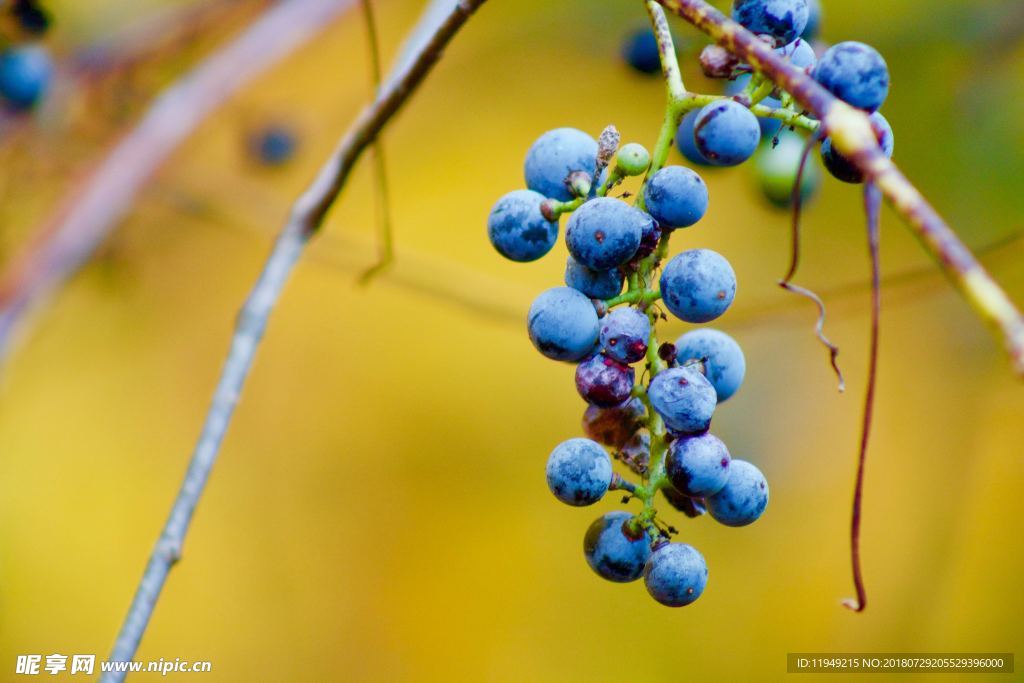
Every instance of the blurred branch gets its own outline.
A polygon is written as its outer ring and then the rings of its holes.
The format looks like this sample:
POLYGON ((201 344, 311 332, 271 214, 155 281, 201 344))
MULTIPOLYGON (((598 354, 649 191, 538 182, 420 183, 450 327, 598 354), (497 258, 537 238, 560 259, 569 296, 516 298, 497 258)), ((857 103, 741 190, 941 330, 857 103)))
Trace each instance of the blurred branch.
MULTIPOLYGON (((382 139, 377 138, 372 145, 372 154, 374 165, 378 234, 378 258, 375 264, 361 274, 359 280, 361 284, 366 284, 389 267, 394 258, 394 250, 390 208, 390 197, 386 161, 382 139)), ((382 77, 380 50, 373 0, 361 0, 363 8, 370 58, 370 66, 374 97, 376 97, 380 89, 382 77)))
POLYGON ((441 26, 461 2, 461 0, 431 0, 424 9, 416 25, 406 37, 400 49, 399 53, 391 70, 392 75, 404 72, 413 63, 441 26))
MULTIPOLYGON (((381 275, 380 281, 504 324, 519 326, 523 323, 522 310, 536 294, 533 289, 480 271, 443 256, 399 249, 395 268, 381 275)), ((216 203, 209 200, 209 188, 202 185, 202 178, 208 178, 212 170, 203 165, 176 169, 172 183, 158 184, 155 196, 177 211, 187 212, 212 225, 246 234, 258 233, 263 238, 273 238, 272 230, 264 222, 265 215, 282 210, 283 200, 270 194, 264 185, 245 182, 245 178, 233 178, 231 184, 218 190, 233 200, 228 203, 216 203)), ((308 254, 309 261, 346 274, 362 272, 374 253, 374 246, 363 239, 335 234, 323 234, 317 241, 317 247, 308 254)), ((729 328, 747 328, 779 321, 779 316, 802 309, 803 302, 786 297, 775 303, 761 302, 730 312, 729 328)), ((972 249, 994 271, 1024 262, 1024 228, 972 249)), ((930 265, 903 269, 882 277, 882 284, 889 289, 927 283, 940 273, 930 265)), ((870 281, 853 281, 818 290, 836 306, 859 297, 870 288, 870 281)))
POLYGON ((95 77, 113 70, 127 68, 144 61, 150 56, 191 41, 200 32, 213 25, 218 26, 236 18, 240 19, 264 10, 273 0, 205 0, 187 5, 164 7, 157 10, 122 30, 105 37, 98 42, 76 51, 65 68, 75 77, 95 77))
POLYGON ((656 0, 662 5, 692 24, 743 61, 750 64, 791 95, 797 102, 821 121, 834 146, 877 186, 952 282, 982 318, 1001 335, 1017 374, 1024 374, 1024 318, 1005 292, 991 277, 970 251, 923 196, 880 149, 867 115, 836 98, 804 72, 795 67, 751 33, 702 0, 656 0))
MULTIPOLYGON (((170 54, 177 56, 197 41, 198 37, 211 38, 211 27, 222 29, 244 24, 274 0, 207 0, 157 9, 120 30, 104 36, 92 44, 77 48, 65 58, 58 56, 54 87, 41 108, 47 112, 60 111, 62 118, 69 114, 68 101, 81 93, 103 95, 104 85, 116 79, 129 79, 133 69, 170 54)), ((45 115, 40 117, 5 109, 0 112, 0 148, 8 148, 37 133, 41 118, 52 128, 53 116, 45 115)), ((86 116, 95 116, 95 108, 90 101, 83 109, 86 116)), ((79 135, 79 131, 72 131, 71 135, 79 135)))
MULTIPOLYGON (((230 348, 197 444, 192 456, 182 485, 160 537, 152 553, 110 658, 115 661, 127 661, 133 658, 171 567, 180 558, 182 546, 196 506, 204 490, 269 318, 293 268, 310 239, 317 233, 326 215, 343 188, 355 163, 418 87, 440 57, 445 47, 473 13, 486 0, 461 0, 407 66, 392 74, 373 102, 364 109, 310 185, 297 201, 238 317, 230 348)), ((120 681, 124 674, 113 674, 102 678, 107 681, 120 681)), ((280 6, 291 7, 303 4, 298 0, 280 6)))
POLYGON ((84 265, 129 209, 139 191, 176 148, 217 108, 240 88, 308 40, 355 0, 291 0, 275 4, 235 39, 162 92, 136 127, 120 140, 102 162, 72 192, 0 274, 0 357, 6 351, 15 327, 23 317, 84 265))
MULTIPOLYGON (((395 265, 380 275, 378 282, 463 310, 472 315, 498 323, 518 326, 522 324, 524 302, 528 302, 533 294, 531 289, 440 255, 397 248, 395 265)), ((255 232, 268 237, 268 228, 261 217, 276 209, 265 201, 265 191, 261 186, 250 193, 244 186, 233 186, 230 191, 232 201, 223 205, 207 202, 191 193, 182 194, 176 181, 174 189, 160 193, 165 201, 177 211, 190 213, 209 226, 216 226, 248 236, 255 232)), ((365 271, 365 263, 375 257, 375 244, 352 235, 325 233, 318 238, 315 249, 311 249, 306 256, 307 261, 346 275, 365 271)))
MULTIPOLYGON (((394 261, 395 255, 390 209, 390 196, 383 144, 378 138, 373 145, 376 181, 379 243, 376 262, 368 269, 361 272, 358 280, 360 284, 367 284, 388 269, 394 261)), ((392 74, 400 73, 409 67, 439 28, 447 19, 459 4, 461 0, 431 0, 420 16, 415 28, 409 33, 400 49, 392 74)), ((381 81, 381 70, 378 38, 371 0, 362 0, 372 58, 371 63, 375 86, 379 92, 381 81)))

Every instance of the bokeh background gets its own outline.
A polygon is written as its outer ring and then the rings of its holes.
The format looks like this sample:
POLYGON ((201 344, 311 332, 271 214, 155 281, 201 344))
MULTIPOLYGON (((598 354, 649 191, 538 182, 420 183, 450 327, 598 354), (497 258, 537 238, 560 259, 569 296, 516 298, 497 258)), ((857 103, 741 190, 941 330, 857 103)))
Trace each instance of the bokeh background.
MULTIPOLYGON (((715 430, 737 456, 757 462, 769 478, 773 499, 760 523, 741 530, 667 514, 710 564, 709 589, 688 609, 670 610, 651 602, 640 583, 622 586, 600 581, 582 561, 582 534, 593 517, 618 505, 615 495, 591 509, 567 509, 547 492, 542 468, 553 445, 578 433, 582 408, 569 367, 544 360, 529 344, 522 321, 533 295, 561 281, 565 246, 535 265, 511 264, 491 250, 483 224, 495 198, 522 185, 521 160, 533 139, 547 129, 570 124, 595 134, 613 122, 627 139, 653 144, 663 111, 661 82, 632 73, 618 58, 623 33, 645 21, 641 2, 492 0, 456 40, 435 73, 385 135, 399 263, 375 284, 359 288, 355 278, 374 260, 375 198, 371 165, 362 164, 281 299, 186 545, 142 645, 138 659, 211 659, 217 681, 771 681, 784 679, 787 651, 1023 652, 1024 390, 988 333, 893 214, 883 214, 884 303, 879 396, 865 494, 864 560, 871 605, 859 616, 839 606, 851 592, 847 531, 866 364, 868 259, 859 192, 828 181, 806 214, 805 258, 798 281, 826 294, 829 334, 840 346, 850 389, 841 396, 813 334, 813 307, 776 287, 787 260, 787 218, 762 200, 748 169, 707 171, 712 205, 703 223, 678 235, 672 248, 711 247, 728 256, 740 279, 736 305, 718 324, 741 342, 749 360, 745 387, 716 415, 715 430)), ((366 39, 358 12, 350 12, 219 110, 165 165, 95 260, 35 320, 5 361, 0 380, 0 679, 12 678, 16 653, 107 653, 179 483, 225 353, 234 316, 291 204, 370 92, 366 39), (254 162, 245 143, 252 130, 272 121, 296 130, 300 145, 292 163, 271 170, 254 162)), ((894 86, 884 111, 896 130, 896 159, 1017 299, 1024 304, 1024 20, 1017 0, 825 0, 825 40, 864 39, 888 57, 894 86)), ((3 143, 0 259, 17 254, 17 247, 153 96, 256 14, 250 6, 88 95, 103 104, 70 116, 45 106, 25 133, 3 143)), ((63 60, 175 2, 48 2, 58 21, 47 42, 63 60)), ((393 55, 421 2, 377 1, 384 54, 393 55)), ((696 31, 675 21, 691 89, 714 89, 695 72, 696 31)), ((663 335, 672 339, 685 328, 672 321, 663 335)))

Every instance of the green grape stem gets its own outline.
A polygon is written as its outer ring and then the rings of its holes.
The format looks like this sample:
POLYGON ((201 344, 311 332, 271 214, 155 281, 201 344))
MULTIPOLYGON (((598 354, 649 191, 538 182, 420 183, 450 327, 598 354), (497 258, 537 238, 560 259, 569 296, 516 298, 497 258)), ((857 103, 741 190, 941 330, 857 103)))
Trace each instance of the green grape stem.
MULTIPOLYGON (((664 118, 651 157, 651 162, 635 201, 637 208, 645 209, 644 190, 651 177, 666 165, 682 117, 688 112, 728 97, 691 93, 686 90, 679 68, 675 49, 664 11, 656 0, 644 0, 657 41, 666 87, 666 101, 664 118)), ((608 309, 625 304, 633 305, 646 312, 650 319, 651 327, 647 353, 648 383, 667 367, 658 354, 660 344, 656 328, 660 312, 652 304, 661 298, 661 292, 651 286, 656 271, 667 255, 672 231, 665 229, 654 252, 640 261, 637 270, 629 275, 627 292, 604 302, 608 309)), ((665 458, 668 449, 667 432, 662 418, 651 406, 642 378, 634 388, 633 394, 645 404, 647 417, 645 423, 650 435, 649 467, 642 484, 631 493, 643 503, 643 509, 638 516, 638 522, 656 539, 662 534, 656 523, 657 513, 654 503, 655 493, 668 483, 665 471, 665 458)), ((771 94, 775 86, 771 81, 755 73, 752 77, 745 98, 753 113, 758 116, 779 119, 786 125, 814 132, 820 126, 818 122, 791 108, 770 108, 756 103, 771 94)), ((607 190, 603 185, 598 194, 607 190)))
POLYGON ((614 298, 606 300, 605 304, 609 309, 624 304, 637 304, 643 309, 649 304, 660 299, 661 295, 660 290, 643 287, 630 289, 626 292, 614 298))
MULTIPOLYGON (((646 409, 645 425, 650 435, 649 465, 642 484, 631 493, 643 503, 643 508, 637 517, 637 524, 647 530, 654 543, 660 538, 661 532, 656 523, 655 494, 666 482, 664 461, 667 450, 666 429, 661 417, 653 408, 646 390, 650 381, 665 367, 658 353, 659 342, 657 334, 658 310, 650 304, 660 299, 660 292, 649 287, 654 271, 667 252, 671 231, 667 230, 662 233, 655 252, 641 260, 637 270, 629 274, 627 292, 604 303, 609 307, 627 303, 636 306, 647 313, 651 322, 647 353, 648 385, 644 385, 642 377, 634 388, 633 394, 642 401, 646 409)), ((665 165, 672 147, 677 129, 683 115, 690 109, 700 106, 686 90, 680 73, 674 45, 663 8, 653 0, 644 1, 656 37, 667 92, 665 114, 651 157, 651 162, 635 201, 637 208, 645 209, 644 190, 650 178, 665 165)))
MULTIPOLYGON (((656 271, 667 255, 672 231, 665 229, 654 252, 640 261, 636 271, 629 274, 627 292, 604 302, 607 309, 626 304, 635 306, 647 313, 651 323, 647 357, 647 387, 640 379, 632 394, 644 403, 647 415, 645 424, 650 434, 650 463, 642 484, 631 493, 643 503, 643 509, 638 516, 638 523, 656 539, 662 534, 656 523, 657 512, 654 506, 655 493, 668 483, 665 472, 665 457, 668 449, 667 432, 663 420, 651 405, 646 391, 650 381, 666 367, 658 354, 659 346, 656 327, 660 313, 652 304, 661 298, 661 291, 652 287, 656 271)), ((720 95, 709 95, 688 92, 682 80, 675 49, 664 11, 656 0, 645 0, 645 4, 657 41, 666 87, 665 113, 651 157, 651 162, 635 200, 637 208, 645 209, 644 191, 650 178, 666 165, 682 116, 691 111, 728 97, 720 95)), ((789 107, 772 108, 757 104, 771 93, 775 87, 773 82, 755 73, 752 77, 745 97, 752 112, 757 116, 778 119, 788 126, 816 132, 820 123, 789 107)), ((597 191, 598 196, 604 196, 609 188, 618 181, 611 175, 597 191)), ((570 203, 565 205, 565 211, 577 208, 570 203)))
POLYGON ((617 166, 613 166, 609 171, 604 182, 596 189, 595 196, 600 197, 606 196, 608 192, 622 181, 625 177, 617 166))
POLYGON ((573 212, 578 208, 586 201, 586 197, 578 197, 568 201, 559 201, 551 199, 546 200, 541 210, 547 220, 557 221, 561 215, 573 212))

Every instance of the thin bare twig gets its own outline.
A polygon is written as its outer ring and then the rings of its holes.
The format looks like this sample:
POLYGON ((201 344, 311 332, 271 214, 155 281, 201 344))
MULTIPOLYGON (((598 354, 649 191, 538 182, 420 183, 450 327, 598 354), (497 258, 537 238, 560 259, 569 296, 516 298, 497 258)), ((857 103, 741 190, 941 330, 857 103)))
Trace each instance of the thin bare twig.
POLYGON ((157 169, 209 114, 252 79, 305 43, 355 0, 292 0, 274 5, 238 37, 172 85, 157 98, 139 124, 120 141, 90 175, 58 208, 52 217, 12 261, 0 278, 0 357, 4 353, 19 320, 85 264, 131 206, 134 198, 157 169))
MULTIPOLYGON (((171 567, 177 561, 195 509, 204 490, 269 318, 292 270, 310 239, 317 233, 325 217, 344 186, 355 163, 422 82, 452 38, 484 0, 461 0, 411 61, 390 77, 373 102, 363 110, 311 184, 298 199, 238 317, 230 348, 201 432, 182 485, 165 526, 149 560, 110 659, 116 661, 127 661, 132 659, 152 614, 171 567)), ((113 674, 103 677, 105 681, 120 681, 124 674, 113 674)))
POLYGON ((923 196, 881 150, 867 115, 836 98, 808 75, 777 54, 770 46, 702 0, 656 0, 702 31, 741 60, 751 65, 792 96, 794 100, 820 120, 834 147, 846 157, 872 182, 877 186, 949 278, 977 312, 1002 338, 1017 373, 1024 374, 1024 317, 1007 295, 923 196))

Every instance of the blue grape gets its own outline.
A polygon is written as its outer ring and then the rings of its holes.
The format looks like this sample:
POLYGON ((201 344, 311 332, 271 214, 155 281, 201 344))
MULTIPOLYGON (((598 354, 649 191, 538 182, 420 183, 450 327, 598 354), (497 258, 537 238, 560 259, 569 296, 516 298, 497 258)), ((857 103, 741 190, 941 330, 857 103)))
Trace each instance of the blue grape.
POLYGON ((581 171, 594 176, 596 168, 597 143, 591 136, 580 130, 566 127, 552 130, 543 134, 533 143, 525 159, 524 170, 527 187, 547 197, 567 202, 573 197, 566 184, 566 179, 572 172, 581 171))
POLYGON ((813 40, 818 37, 822 16, 822 9, 820 0, 807 0, 808 10, 808 20, 804 30, 801 36, 804 40, 813 40))
POLYGON ((697 147, 695 142, 693 129, 695 120, 699 114, 699 110, 695 110, 686 114, 683 118, 677 130, 676 137, 676 145, 681 154, 692 163, 701 166, 708 166, 713 165, 703 155, 697 147))
POLYGON ((600 271, 615 268, 630 260, 637 252, 645 229, 654 220, 647 214, 616 198, 600 197, 586 202, 572 214, 567 224, 566 243, 569 251, 578 262, 594 270, 600 271))
POLYGON ((546 475, 549 488, 558 500, 573 506, 586 506, 598 502, 607 492, 613 477, 612 463, 606 451, 596 442, 582 438, 573 438, 559 444, 550 454, 546 468, 546 475))
POLYGON ((674 315, 686 322, 697 323, 709 322, 722 315, 732 303, 736 290, 736 280, 734 271, 728 261, 718 253, 707 249, 694 249, 679 254, 669 261, 665 267, 660 278, 660 288, 664 304, 674 315))
POLYGON ((852 41, 847 41, 831 46, 821 57, 812 73, 815 80, 837 97, 851 105, 869 111, 874 111, 881 107, 888 95, 890 83, 888 67, 883 57, 873 48, 863 43, 852 41))
POLYGON ((650 456, 650 433, 646 430, 639 430, 622 447, 617 454, 617 458, 635 471, 640 472, 646 472, 649 466, 650 456))
POLYGON ((676 358, 680 363, 695 359, 704 359, 705 375, 716 390, 718 403, 726 401, 738 390, 743 381, 746 367, 744 355, 738 343, 726 333, 713 329, 706 328, 691 331, 681 336, 676 342, 676 358))
POLYGON ((635 31, 627 36, 622 47, 622 55, 627 64, 637 71, 646 74, 654 74, 661 71, 661 65, 657 39, 651 28, 644 28, 635 31))
POLYGON ((696 224, 705 214, 709 203, 708 189, 703 179, 695 172, 683 166, 668 166, 661 169, 649 178, 644 193, 645 208, 662 227, 683 228, 696 224))
POLYGON ((655 251, 660 241, 662 235, 662 231, 656 221, 652 220, 646 224, 643 230, 640 246, 634 256, 634 259, 641 259, 647 257, 655 251))
POLYGON ((558 229, 557 222, 548 221, 542 214, 540 208, 545 199, 543 195, 531 190, 517 190, 508 193, 499 199, 493 207, 488 218, 488 233, 492 244, 499 253, 511 260, 519 262, 535 261, 548 253, 557 241, 558 229))
POLYGON ((673 487, 684 495, 701 498, 719 492, 726 484, 730 475, 730 455, 726 446, 721 440, 709 433, 678 438, 671 443, 665 463, 667 475, 673 487))
POLYGON ((649 384, 648 395, 651 405, 663 419, 667 427, 672 431, 684 434, 702 433, 708 430, 717 402, 717 397, 714 388, 706 377, 692 366, 684 366, 665 370, 657 374, 649 384))
MULTIPOLYGON (((754 157, 754 169, 761 189, 766 199, 773 205, 780 208, 789 208, 792 203, 792 194, 805 144, 804 138, 799 134, 789 130, 779 132, 777 145, 763 143, 754 157)), ((820 184, 820 171, 813 159, 809 156, 801 178, 801 200, 806 201, 812 197, 820 184)))
POLYGON ((624 583, 638 580, 643 573, 645 565, 651 555, 649 534, 643 530, 636 539, 628 534, 625 525, 633 518, 630 513, 622 511, 614 511, 601 516, 591 524, 584 537, 584 553, 588 564, 599 576, 610 581, 624 583))
POLYGON ((623 363, 634 363, 643 359, 647 351, 651 328, 649 317, 637 309, 629 307, 614 310, 601 320, 600 341, 606 354, 623 363))
POLYGON ((760 517, 767 505, 769 497, 768 486, 764 476, 757 467, 746 461, 734 459, 731 463, 729 480, 719 492, 705 499, 708 511, 715 520, 727 526, 739 527, 751 524, 760 517))
MULTIPOLYGON (((765 117, 759 117, 757 118, 761 131, 761 136, 762 140, 771 139, 779 132, 782 126, 782 121, 773 118, 765 117)), ((727 95, 735 96, 744 91, 751 78, 750 74, 743 74, 727 84, 725 91, 727 95)), ((770 96, 761 100, 759 104, 770 108, 777 109, 782 106, 781 100, 770 96)))
POLYGON ((577 361, 591 353, 598 339, 599 325, 597 313, 591 300, 577 290, 567 287, 558 287, 547 290, 537 297, 529 309, 528 318, 528 332, 533 345, 545 356, 556 360, 577 361))
POLYGON ((575 375, 575 383, 580 396, 591 405, 608 408, 620 405, 629 399, 634 385, 635 371, 631 367, 603 354, 597 354, 582 361, 577 367, 575 375))
POLYGON ((252 141, 252 149, 259 161, 269 166, 278 166, 287 163, 294 155, 297 146, 296 137, 287 127, 280 125, 271 125, 259 132, 252 141))
POLYGON ((619 270, 615 269, 600 271, 595 271, 581 264, 570 255, 567 262, 564 278, 566 285, 578 290, 589 297, 595 299, 609 299, 615 297, 621 292, 624 281, 624 276, 619 270))
POLYGON ((765 34, 774 37, 779 45, 792 42, 805 30, 809 15, 807 0, 735 0, 732 12, 732 18, 755 34, 765 34))
POLYGON ((4 3, 0 3, 0 7, 9 12, 16 21, 19 28, 26 33, 35 36, 40 36, 46 33, 51 24, 51 18, 49 13, 37 5, 37 0, 18 0, 7 9, 4 3))
POLYGON ((680 492, 669 484, 660 489, 663 495, 670 504, 677 510, 684 513, 687 517, 694 518, 700 517, 706 513, 706 507, 701 499, 690 497, 680 492))
POLYGON ((756 149, 761 137, 761 132, 757 117, 746 107, 733 100, 727 99, 713 102, 702 108, 694 122, 694 138, 696 147, 705 158, 715 166, 735 166, 749 159, 756 149))
POLYGON ((622 448, 641 427, 647 410, 640 398, 634 398, 618 406, 607 408, 588 405, 582 420, 583 432, 590 438, 604 445, 617 449, 622 448))
MULTIPOLYGON (((844 182, 851 183, 862 183, 864 179, 863 175, 849 159, 833 148, 831 137, 823 141, 821 148, 821 156, 826 168, 832 176, 844 182)), ((891 157, 894 151, 894 134, 891 126, 882 114, 877 111, 869 115, 881 148, 886 157, 891 157)))
POLYGON ((801 38, 799 38, 791 43, 775 50, 779 55, 788 59, 793 66, 804 70, 813 68, 817 62, 817 57, 813 48, 808 41, 801 38))
POLYGON ((700 552, 688 544, 676 543, 667 543, 656 549, 650 556, 643 570, 644 581, 649 594, 661 604, 672 607, 688 606, 700 597, 706 586, 708 575, 706 562, 700 552))
POLYGON ((39 101, 48 89, 53 75, 53 65, 48 51, 37 44, 6 49, 0 55, 0 96, 14 109, 29 109, 39 101))

